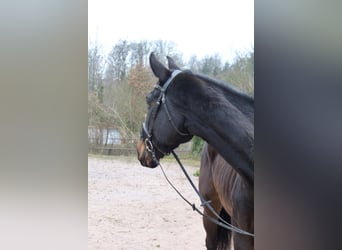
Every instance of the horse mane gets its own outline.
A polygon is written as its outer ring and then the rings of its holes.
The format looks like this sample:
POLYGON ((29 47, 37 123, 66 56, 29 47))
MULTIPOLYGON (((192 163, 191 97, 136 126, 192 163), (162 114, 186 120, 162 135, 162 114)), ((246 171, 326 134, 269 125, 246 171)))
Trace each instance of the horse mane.
POLYGON ((231 93, 235 95, 237 95, 244 99, 245 99, 253 104, 254 104, 254 98, 251 96, 243 92, 237 88, 230 84, 220 80, 209 77, 209 76, 197 73, 196 74, 192 74, 194 75, 205 81, 218 86, 226 91, 226 92, 231 93))
POLYGON ((227 99, 240 109, 242 113, 244 113, 249 119, 253 124, 254 122, 254 97, 251 96, 247 94, 232 86, 232 85, 216 79, 214 79, 205 75, 199 74, 192 74, 197 77, 201 80, 205 82, 209 83, 208 93, 210 90, 212 97, 217 98, 216 94, 217 94, 216 88, 220 89, 223 92, 227 99))

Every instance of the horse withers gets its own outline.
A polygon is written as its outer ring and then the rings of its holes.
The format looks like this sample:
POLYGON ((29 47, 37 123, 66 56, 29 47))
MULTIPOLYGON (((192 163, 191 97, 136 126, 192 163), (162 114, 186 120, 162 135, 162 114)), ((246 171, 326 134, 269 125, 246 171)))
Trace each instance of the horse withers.
MULTIPOLYGON (((209 201, 216 213, 226 221, 239 228, 250 233, 254 233, 254 198, 253 187, 248 184, 222 157, 211 145, 205 144, 203 148, 201 162, 199 180, 199 190, 204 199, 209 201)), ((234 250, 252 250, 254 246, 254 237, 231 231, 215 224, 204 217, 203 223, 206 233, 206 246, 208 250, 225 249, 230 249, 232 239, 234 250)), ((204 207, 204 214, 214 218, 216 216, 206 207, 204 207)))

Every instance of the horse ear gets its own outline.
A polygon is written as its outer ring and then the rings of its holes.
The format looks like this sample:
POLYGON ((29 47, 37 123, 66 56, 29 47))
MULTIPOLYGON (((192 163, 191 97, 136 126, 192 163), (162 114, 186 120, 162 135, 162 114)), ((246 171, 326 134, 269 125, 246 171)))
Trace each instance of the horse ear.
POLYGON ((170 70, 180 70, 180 68, 178 67, 173 59, 174 58, 172 58, 168 56, 167 55, 168 65, 170 70))
POLYGON ((153 51, 150 55, 150 65, 153 72, 155 76, 159 79, 160 83, 164 83, 169 77, 171 73, 162 63, 158 61, 158 60, 154 54, 153 51))

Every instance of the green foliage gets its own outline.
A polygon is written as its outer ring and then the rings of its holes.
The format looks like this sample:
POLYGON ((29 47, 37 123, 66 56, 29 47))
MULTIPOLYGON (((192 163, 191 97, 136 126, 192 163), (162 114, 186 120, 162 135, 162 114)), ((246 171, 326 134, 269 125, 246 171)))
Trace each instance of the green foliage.
POLYGON ((199 137, 195 136, 194 136, 192 140, 191 151, 193 155, 197 156, 201 154, 204 143, 204 140, 199 137))
POLYGON ((100 103, 103 103, 103 96, 104 88, 102 84, 100 83, 97 88, 97 93, 98 99, 100 103))
POLYGON ((197 169, 194 173, 193 175, 196 177, 199 177, 200 171, 200 169, 197 169))
POLYGON ((242 91, 250 95, 254 95, 254 51, 246 55, 237 55, 233 64, 226 64, 223 70, 219 76, 220 79, 236 87, 242 91))

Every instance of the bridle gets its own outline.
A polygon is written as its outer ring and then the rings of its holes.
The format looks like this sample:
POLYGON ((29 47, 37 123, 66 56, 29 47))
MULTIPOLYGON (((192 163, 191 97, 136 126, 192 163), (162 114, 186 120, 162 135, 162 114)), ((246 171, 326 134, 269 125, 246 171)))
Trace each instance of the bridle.
POLYGON ((152 136, 153 126, 158 112, 161 106, 163 106, 167 115, 169 121, 172 126, 177 133, 182 136, 187 136, 191 134, 182 132, 177 128, 173 120, 170 112, 166 102, 166 92, 168 88, 171 84, 176 76, 183 72, 180 70, 174 70, 168 79, 162 87, 156 84, 154 88, 160 90, 160 93, 156 101, 156 105, 146 118, 142 125, 143 129, 147 136, 144 140, 145 148, 147 151, 151 153, 153 160, 157 165, 160 162, 157 160, 155 148, 161 153, 165 156, 169 154, 171 150, 169 151, 163 150, 155 143, 153 143, 152 136))

